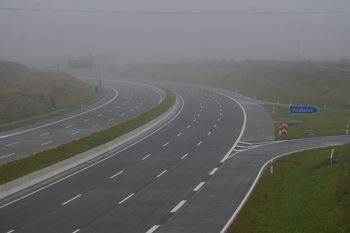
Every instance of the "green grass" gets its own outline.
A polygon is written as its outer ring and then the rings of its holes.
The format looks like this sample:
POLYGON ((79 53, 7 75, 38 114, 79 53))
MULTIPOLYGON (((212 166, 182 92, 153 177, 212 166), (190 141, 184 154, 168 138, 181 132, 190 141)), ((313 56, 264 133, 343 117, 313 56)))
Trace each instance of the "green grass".
POLYGON ((264 232, 275 233, 304 232, 349 232, 350 220, 350 144, 336 147, 334 157, 338 159, 338 162, 330 167, 330 158, 331 148, 326 148, 312 150, 298 153, 281 158, 274 162, 274 172, 272 175, 267 168, 244 207, 231 227, 228 231, 230 233, 238 232, 242 233, 247 232, 264 232))
POLYGON ((332 109, 328 108, 324 109, 320 109, 320 111, 316 113, 312 116, 312 131, 313 135, 310 135, 311 131, 311 115, 307 115, 289 114, 289 107, 280 106, 280 108, 277 108, 276 105, 264 105, 265 109, 270 113, 272 118, 277 121, 277 120, 284 119, 290 121, 304 121, 295 125, 288 126, 288 130, 287 134, 280 136, 278 131, 279 129, 280 123, 275 123, 275 137, 277 140, 282 139, 289 139, 320 136, 342 135, 346 134, 346 126, 350 124, 350 109, 332 109), (274 107, 274 115, 272 113, 274 107))
MULTIPOLYGON (((68 109, 72 111, 77 110, 81 108, 81 102, 83 102, 83 107, 93 104, 104 98, 106 94, 105 89, 99 86, 98 93, 95 93, 95 87, 90 86, 87 90, 83 92, 78 96, 73 96, 70 98, 65 98, 58 101, 56 99, 56 105, 55 110, 68 109)), ((52 111, 48 109, 51 105, 47 104, 41 107, 25 110, 12 114, 4 114, 0 115, 0 124, 3 124, 17 121, 35 116, 41 115, 52 111)), ((31 124, 45 120, 65 114, 66 113, 60 113, 50 116, 18 124, 11 126, 0 128, 0 132, 9 130, 31 124)))
POLYGON ((169 109, 174 103, 176 99, 175 94, 165 88, 166 98, 158 105, 152 109, 138 116, 117 125, 74 141, 62 145, 52 149, 43 151, 33 155, 4 164, 0 166, 0 185, 6 183, 44 168, 89 150, 99 145, 106 143, 127 133, 147 123, 161 115, 169 109))

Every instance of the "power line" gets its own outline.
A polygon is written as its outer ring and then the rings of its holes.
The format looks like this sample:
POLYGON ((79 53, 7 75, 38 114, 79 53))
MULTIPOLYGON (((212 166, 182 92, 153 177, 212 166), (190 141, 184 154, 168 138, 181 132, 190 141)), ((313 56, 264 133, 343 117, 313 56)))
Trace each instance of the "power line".
POLYGON ((132 14, 155 15, 299 15, 322 14, 349 14, 350 11, 293 11, 289 11, 267 12, 203 12, 195 11, 187 12, 165 11, 124 11, 102 10, 63 10, 41 9, 17 8, 0 8, 0 10, 5 11, 15 11, 38 12, 44 12, 67 13, 72 13, 105 14, 132 14))

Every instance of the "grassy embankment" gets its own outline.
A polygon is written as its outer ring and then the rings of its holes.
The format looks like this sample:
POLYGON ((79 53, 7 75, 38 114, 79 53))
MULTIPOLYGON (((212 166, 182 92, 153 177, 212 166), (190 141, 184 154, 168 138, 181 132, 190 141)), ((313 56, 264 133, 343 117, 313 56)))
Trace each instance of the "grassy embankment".
POLYGON ((277 233, 282 232, 286 233, 293 232, 349 232, 350 224, 350 144, 342 146, 335 147, 334 157, 339 161, 331 166, 330 161, 331 148, 324 148, 306 151, 286 156, 274 162, 274 173, 270 175, 270 169, 266 169, 249 199, 229 230, 228 233, 261 232, 277 233))
MULTIPOLYGON (((55 98, 56 105, 55 110, 59 110, 64 108, 74 110, 81 108, 81 101, 84 107, 98 101, 98 97, 103 98, 106 92, 101 88, 99 88, 99 93, 95 93, 95 87, 91 86, 72 76, 66 73, 50 71, 42 71, 31 69, 26 66, 19 63, 3 61, 0 61, 0 125, 32 117, 51 112, 51 98, 55 98)), ((47 117, 20 124, 4 128, 0 128, 0 131, 7 130, 50 118, 47 117)))
POLYGON ((46 150, 30 156, 4 164, 0 166, 0 185, 16 179, 64 160, 89 150, 97 146, 101 145, 121 136, 147 123, 156 118, 168 110, 174 103, 176 99, 175 95, 171 91, 164 89, 166 93, 166 97, 163 102, 152 109, 138 116, 117 125, 74 141, 62 145, 52 149, 46 150))

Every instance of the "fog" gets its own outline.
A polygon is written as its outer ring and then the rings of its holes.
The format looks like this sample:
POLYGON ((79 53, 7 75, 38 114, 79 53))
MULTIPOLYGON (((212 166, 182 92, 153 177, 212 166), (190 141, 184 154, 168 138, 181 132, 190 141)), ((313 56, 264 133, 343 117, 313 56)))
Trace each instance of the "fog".
POLYGON ((313 0, 309 1, 265 0, 246 1, 224 0, 131 0, 125 1, 103 0, 0 0, 0 59, 22 62, 28 64, 51 64, 64 63, 72 59, 92 59, 96 62, 106 62, 119 64, 207 60, 245 60, 249 59, 262 60, 338 60, 342 58, 350 59, 350 1, 329 1, 313 0))

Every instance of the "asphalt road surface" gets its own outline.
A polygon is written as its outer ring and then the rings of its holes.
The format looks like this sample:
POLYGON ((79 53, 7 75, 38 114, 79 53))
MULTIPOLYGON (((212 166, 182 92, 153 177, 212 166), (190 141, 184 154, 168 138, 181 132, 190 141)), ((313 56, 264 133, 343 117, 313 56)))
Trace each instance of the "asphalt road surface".
POLYGON ((120 82, 104 80, 104 87, 107 91, 106 97, 102 100, 94 104, 76 111, 48 120, 16 129, 0 133, 0 164, 48 149, 71 141, 101 130, 120 123, 151 109, 162 101, 164 97, 157 89, 146 85, 142 85, 135 83, 120 82))
POLYGON ((0 206, 0 232, 148 232, 222 232, 233 218, 237 209, 255 180, 261 168, 267 161, 276 156, 298 150, 322 146, 334 145, 350 141, 350 137, 337 137, 275 142, 272 119, 259 102, 231 92, 196 85, 156 83, 174 91, 182 102, 179 112, 166 123, 137 141, 112 151, 98 159, 91 161, 35 187, 1 201, 0 206))

